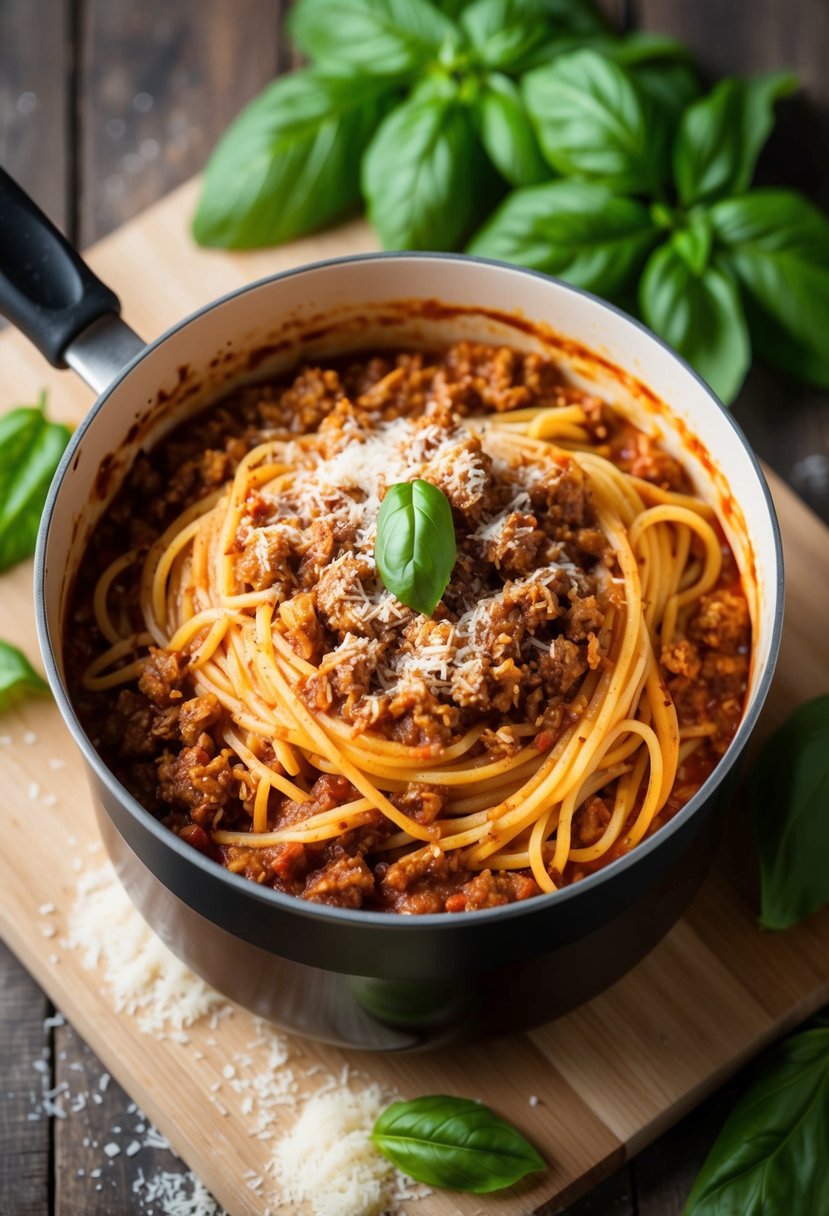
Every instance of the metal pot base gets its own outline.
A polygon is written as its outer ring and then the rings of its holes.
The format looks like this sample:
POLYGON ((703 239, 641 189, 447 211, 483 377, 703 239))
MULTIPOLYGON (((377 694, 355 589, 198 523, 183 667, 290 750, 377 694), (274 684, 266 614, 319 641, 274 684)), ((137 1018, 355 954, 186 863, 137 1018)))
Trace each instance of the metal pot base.
POLYGON ((660 941, 684 911, 705 876, 716 844, 718 816, 708 816, 701 830, 661 879, 607 924, 572 943, 498 970, 442 979, 393 979, 348 975, 289 960, 242 939, 194 910, 146 867, 96 800, 96 813, 103 840, 119 878, 144 919, 181 960, 228 999, 290 1032, 345 1048, 389 1052, 431 1049, 525 1031, 565 1014, 594 997, 631 969, 660 941))

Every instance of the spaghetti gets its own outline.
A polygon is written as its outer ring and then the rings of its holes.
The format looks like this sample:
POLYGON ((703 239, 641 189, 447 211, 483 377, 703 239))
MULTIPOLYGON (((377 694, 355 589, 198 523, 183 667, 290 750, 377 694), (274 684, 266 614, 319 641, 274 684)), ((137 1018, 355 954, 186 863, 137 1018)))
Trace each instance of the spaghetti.
POLYGON ((540 388, 509 397, 496 412, 482 413, 480 384, 464 394, 447 373, 462 351, 486 370, 491 348, 461 347, 431 365, 420 356, 404 356, 350 396, 330 368, 326 417, 301 435, 276 427, 253 430, 227 481, 190 501, 150 544, 119 555, 97 572, 91 610, 107 649, 85 664, 81 680, 89 704, 106 695, 122 707, 142 696, 155 714, 157 784, 172 829, 233 869, 310 899, 411 912, 476 908, 553 890, 633 848, 693 793, 727 743, 741 713, 747 666, 749 618, 713 509, 693 494, 682 470, 609 408, 554 381, 538 356, 523 357, 541 364, 540 388), (387 485, 419 476, 442 488, 454 509, 459 563, 433 619, 413 613, 382 587, 372 561, 377 513, 387 485), (414 367, 419 391, 401 401, 401 391, 414 367))

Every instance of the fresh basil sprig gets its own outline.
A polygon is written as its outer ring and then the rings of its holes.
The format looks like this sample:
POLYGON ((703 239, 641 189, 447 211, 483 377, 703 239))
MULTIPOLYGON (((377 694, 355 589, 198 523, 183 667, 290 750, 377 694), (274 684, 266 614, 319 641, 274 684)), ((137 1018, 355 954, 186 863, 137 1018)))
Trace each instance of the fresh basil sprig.
POLYGON ((724 79, 706 96, 692 101, 672 123, 670 105, 652 86, 667 79, 662 72, 648 79, 634 56, 617 50, 600 56, 595 49, 560 57, 524 78, 523 96, 544 156, 558 172, 607 187, 604 202, 596 195, 583 214, 584 247, 573 247, 574 218, 569 194, 553 185, 516 190, 473 238, 469 251, 547 270, 627 305, 635 289, 638 312, 650 326, 683 354, 727 403, 737 395, 751 361, 751 334, 765 358, 821 385, 829 383, 829 358, 825 337, 829 323, 829 223, 817 209, 793 192, 749 190, 759 154, 773 126, 775 102, 795 89, 795 78, 784 72, 748 80, 724 79))
MULTIPOLYGON (((296 44, 313 65, 271 84, 243 112, 222 138, 209 162, 193 226, 195 239, 206 246, 250 248, 291 239, 337 219, 353 208, 362 194, 384 246, 400 248, 460 248, 508 188, 546 180, 554 171, 541 154, 520 86, 525 74, 584 46, 631 64, 632 73, 658 86, 659 72, 689 71, 684 49, 670 39, 614 36, 589 0, 299 0, 292 8, 288 26, 296 44)), ((677 95, 677 87, 665 82, 661 94, 677 95)))
POLYGON ((4 570, 33 554, 42 510, 50 483, 71 434, 66 426, 48 420, 45 413, 46 399, 43 393, 37 405, 17 407, 0 417, 0 570, 4 570))
POLYGON ((0 712, 5 711, 28 693, 48 693, 48 686, 35 670, 20 649, 0 639, 0 712))
POLYGON ((829 222, 795 192, 750 190, 757 160, 774 124, 774 105, 797 86, 790 73, 722 80, 704 97, 687 48, 673 39, 641 31, 618 38, 588 0, 296 0, 289 21, 290 33, 313 66, 276 81, 248 106, 222 139, 210 160, 192 231, 202 244, 244 249, 287 240, 346 215, 362 199, 386 249, 459 249, 548 271, 633 309, 692 363, 727 403, 735 397, 750 365, 752 344, 767 360, 800 377, 829 387, 829 222), (581 217, 573 209, 579 188, 586 207, 581 217))
POLYGON ((547 1168, 544 1161, 523 1135, 484 1105, 467 1099, 441 1095, 434 1095, 392 1104, 379 1117, 371 1134, 377 1148, 405 1174, 428 1185, 479 1194, 491 1192, 512 1185, 528 1174, 547 1168))
POLYGON ((441 490, 425 480, 418 479, 410 483, 396 483, 388 488, 378 515, 375 557, 378 572, 384 584, 400 601, 423 615, 431 615, 448 585, 456 557, 456 539, 450 504, 441 490))
POLYGON ((765 745, 750 777, 749 790, 754 831, 760 857, 761 877, 761 924, 768 929, 782 930, 801 922, 829 901, 829 700, 829 694, 801 704, 765 745))
POLYGON ((789 1038, 775 1050, 759 1077, 735 1105, 692 1188, 683 1216, 796 1216, 829 1212, 829 1171, 826 1166, 826 1147, 829 1142, 829 1026, 819 1026, 789 1038))

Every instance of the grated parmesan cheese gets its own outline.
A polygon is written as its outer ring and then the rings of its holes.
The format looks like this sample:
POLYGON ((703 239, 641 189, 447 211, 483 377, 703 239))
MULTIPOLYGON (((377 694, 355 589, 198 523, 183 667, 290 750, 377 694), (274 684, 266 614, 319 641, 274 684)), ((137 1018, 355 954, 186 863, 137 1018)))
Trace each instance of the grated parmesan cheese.
POLYGON ((139 1029, 160 1038, 168 1028, 179 1031, 224 1004, 223 998, 189 970, 157 937, 136 911, 118 880, 111 865, 107 864, 100 869, 86 872, 78 881, 78 895, 69 917, 66 945, 82 951, 82 963, 87 970, 102 965, 106 985, 113 998, 116 1011, 136 1015, 139 1029))
POLYGON ((296 1211, 296 1205, 305 1204, 312 1216, 377 1216, 395 1209, 404 1198, 420 1198, 429 1192, 419 1187, 414 1189, 375 1148, 370 1138, 371 1128, 388 1101, 378 1084, 357 1091, 340 1086, 310 1097, 293 1129, 278 1142, 274 1155, 275 1172, 280 1184, 285 1211, 296 1211))

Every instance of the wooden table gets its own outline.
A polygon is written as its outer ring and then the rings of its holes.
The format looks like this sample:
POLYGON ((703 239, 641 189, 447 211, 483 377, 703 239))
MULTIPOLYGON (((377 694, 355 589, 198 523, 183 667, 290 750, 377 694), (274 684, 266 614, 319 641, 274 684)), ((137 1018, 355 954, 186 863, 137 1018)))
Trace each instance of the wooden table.
MULTIPOLYGON (((291 50, 280 34, 282 4, 255 0, 145 0, 0 0, 0 162, 17 177, 79 245, 92 243, 199 169, 218 135, 242 105, 274 75, 291 67, 291 50)), ((69 1025, 59 1025, 47 998, 6 949, 0 947, 0 1216, 95 1216, 139 1210, 132 1186, 141 1171, 185 1169, 166 1150, 144 1146, 132 1157, 121 1156, 96 1189, 87 1172, 112 1126, 133 1127, 139 1117, 116 1084, 100 1087, 102 1067, 69 1025), (33 1119, 34 1061, 44 1059, 51 1086, 71 1078, 73 1089, 96 1090, 101 1099, 65 1120, 33 1119)), ((605 0, 604 7, 618 24, 676 34, 692 44, 706 70, 720 74, 787 67, 797 70, 808 93, 790 103, 760 169, 770 181, 781 175, 829 205, 829 84, 822 69, 829 33, 829 9, 823 0, 703 0, 693 5, 674 0, 605 0)), ((829 522, 829 397, 760 368, 752 373, 734 411, 758 452, 829 522)), ((570 1210, 571 1216, 679 1216, 692 1180, 744 1079, 740 1077, 570 1210)))

